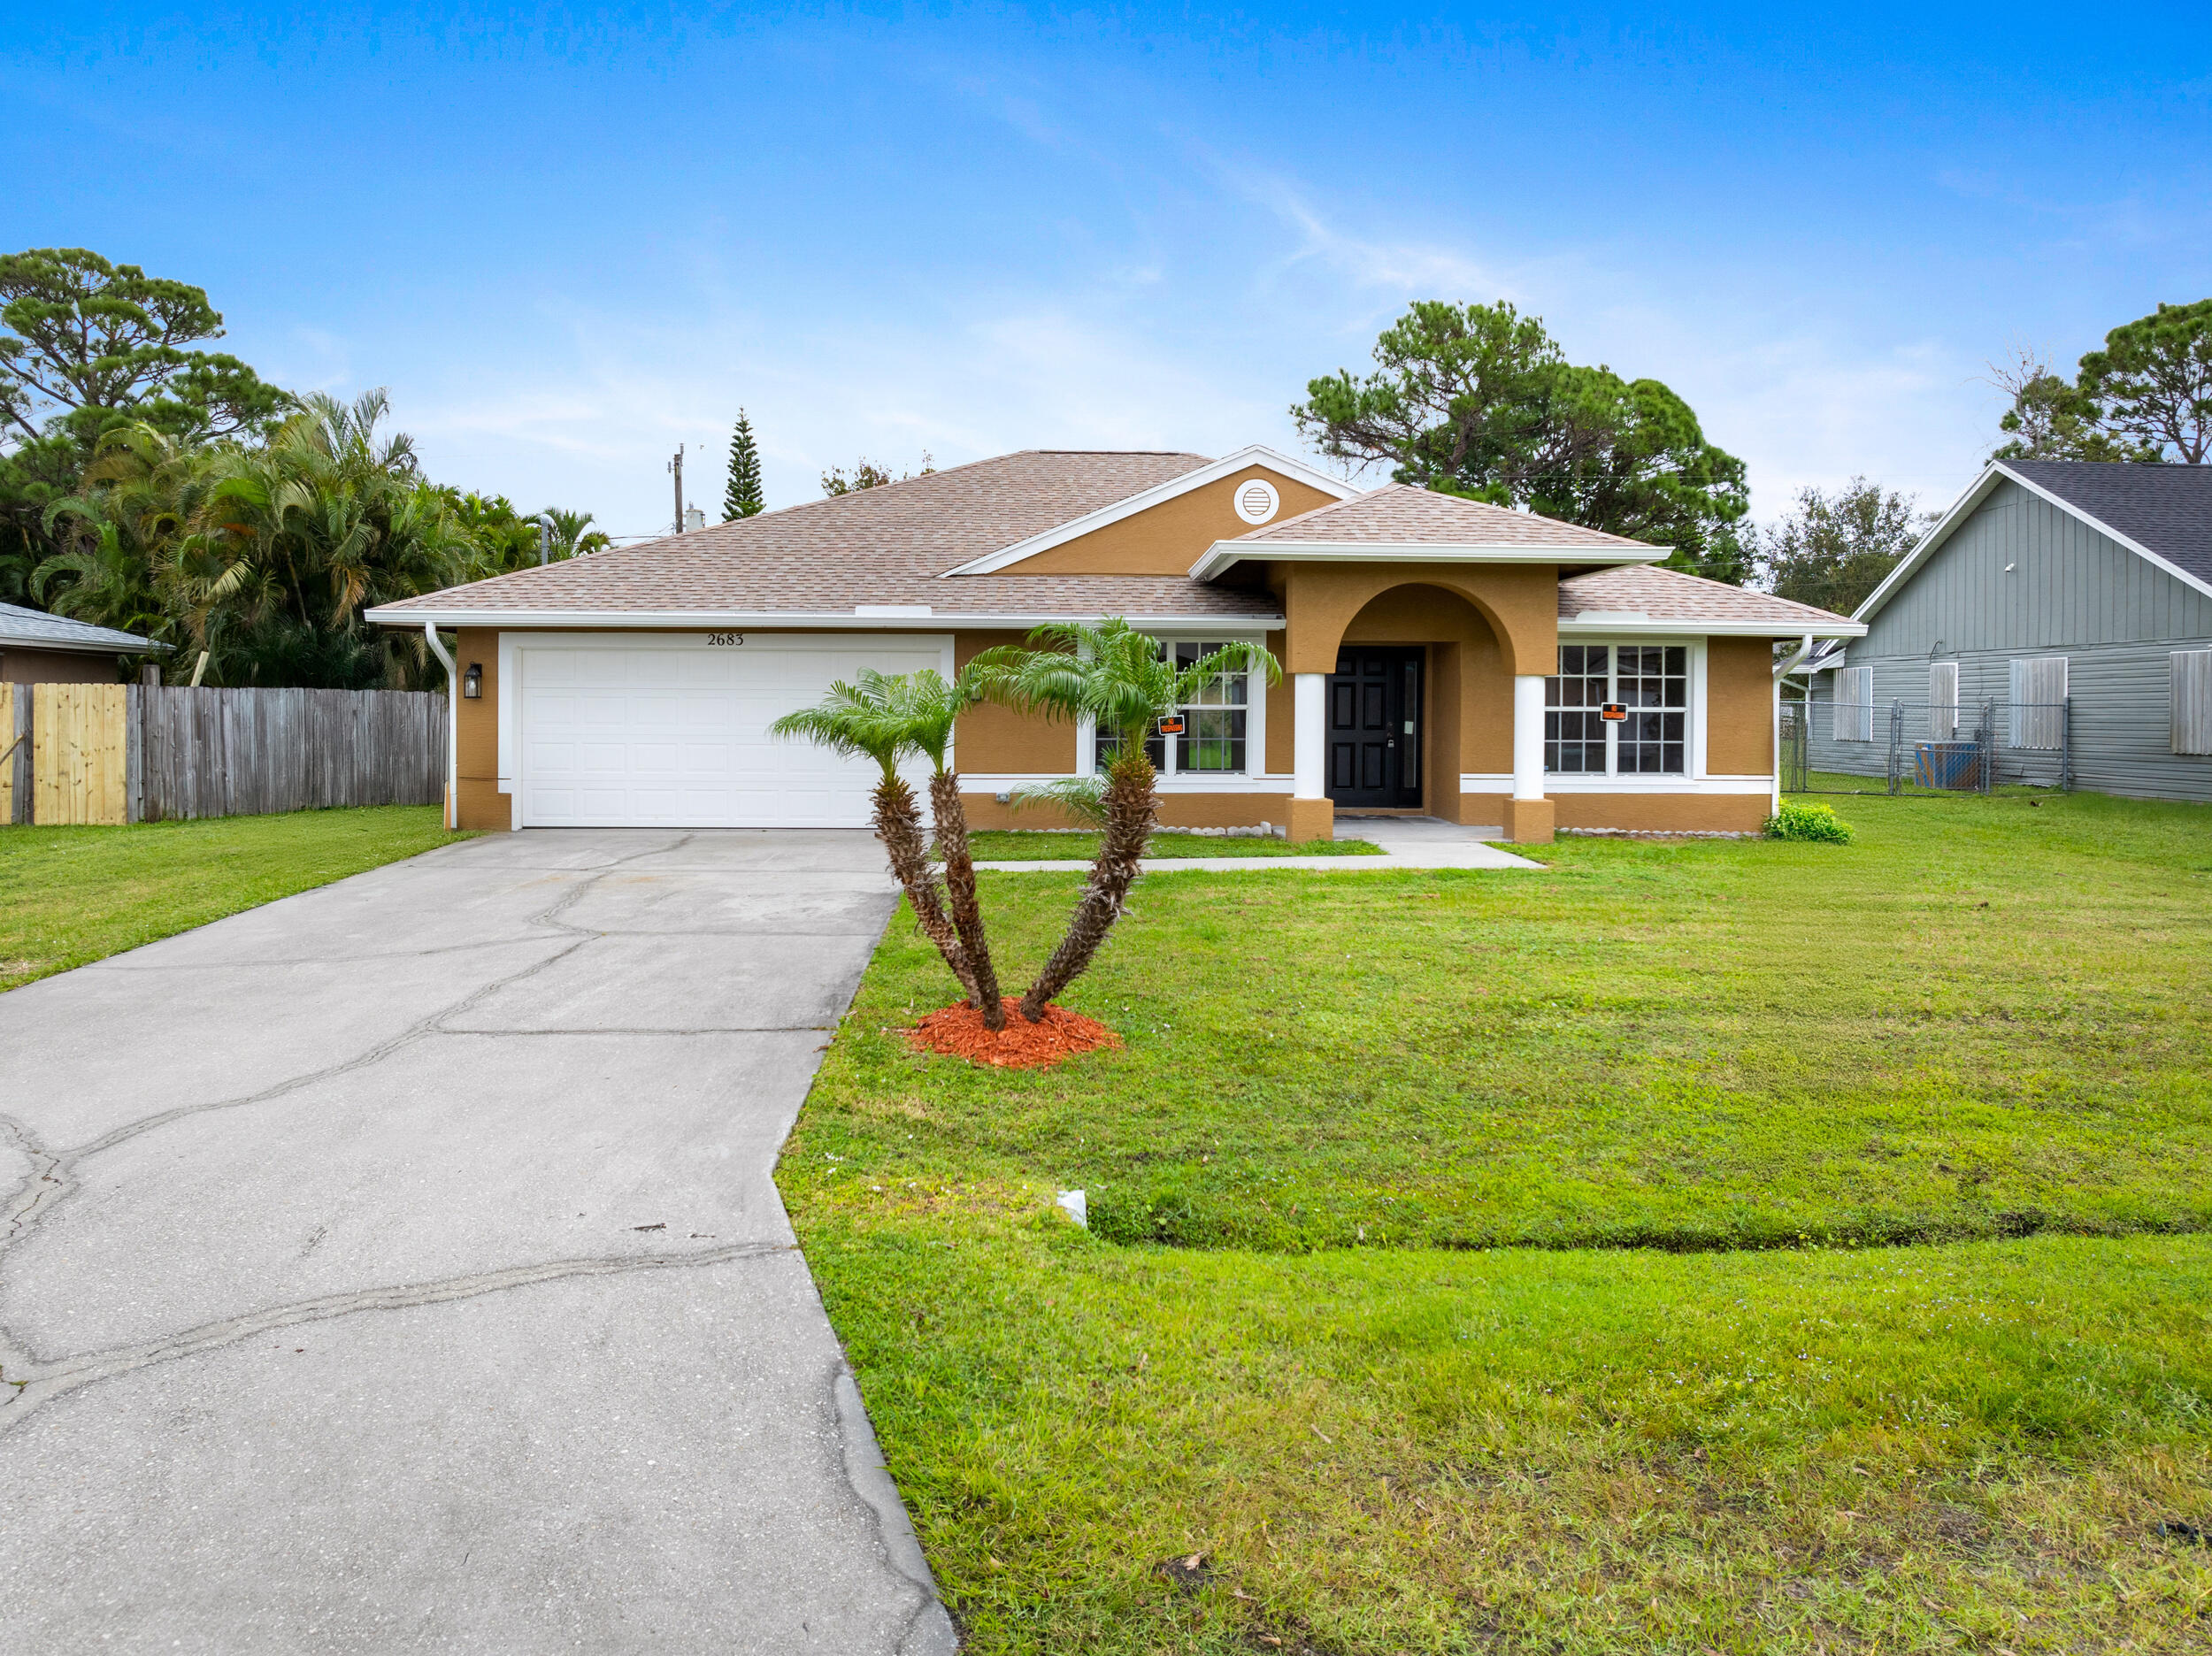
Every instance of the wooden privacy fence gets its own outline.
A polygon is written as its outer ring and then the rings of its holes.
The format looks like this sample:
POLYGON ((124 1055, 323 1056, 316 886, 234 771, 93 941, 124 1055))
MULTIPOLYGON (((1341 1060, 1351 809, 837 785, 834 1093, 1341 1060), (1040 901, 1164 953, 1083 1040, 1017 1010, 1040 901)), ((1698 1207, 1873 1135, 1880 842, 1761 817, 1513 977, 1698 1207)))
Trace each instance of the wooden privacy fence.
POLYGON ((0 767, 0 824, 111 824, 382 804, 435 804, 445 797, 446 698, 436 693, 298 689, 201 689, 116 685, 12 685, 0 686, 0 745, 16 744, 0 767))

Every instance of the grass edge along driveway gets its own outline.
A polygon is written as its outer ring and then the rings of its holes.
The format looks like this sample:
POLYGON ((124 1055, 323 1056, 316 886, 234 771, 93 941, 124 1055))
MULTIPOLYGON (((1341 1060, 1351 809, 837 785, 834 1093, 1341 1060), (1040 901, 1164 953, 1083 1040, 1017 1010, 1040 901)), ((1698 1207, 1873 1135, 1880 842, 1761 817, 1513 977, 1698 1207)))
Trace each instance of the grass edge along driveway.
POLYGON ((469 836, 445 832, 439 808, 403 806, 337 809, 112 826, 20 826, 0 829, 0 990, 9 989, 469 836))
MULTIPOLYGON (((2181 969, 2207 942, 2209 812, 2077 796, 2040 801, 1853 801, 1858 847, 1564 842, 1540 886, 1464 872, 1260 884, 1298 894, 1289 916, 1250 882, 1196 873, 1148 877, 1098 970, 1067 998, 1127 1035, 1130 1050, 1044 1076, 987 1077, 902 1053, 899 1022, 950 997, 895 923, 789 1143, 779 1181, 935 1568, 975 1651, 1507 1651, 2182 1650, 2207 1644, 2212 1553, 2163 1522, 2212 1523, 2212 1238, 2184 1232, 2206 1199, 2206 1033, 2181 969), (1568 1238, 1709 1185, 1835 1216, 1870 1183, 1956 1215, 2014 1213, 2015 1189, 2047 1192, 2132 1141, 2077 1236, 1730 1252, 1439 1246, 1468 1215, 1503 1202, 1568 1238), (1056 1187, 1140 1193, 1177 1246, 1079 1233, 1048 1206, 1056 1187), (1761 1108, 1848 1116, 1826 1136, 1756 1131, 1761 1108), (1343 947, 1278 947, 1302 913, 1343 947), (1169 1580, 1160 1560, 1196 1556, 1195 1580, 1169 1580)), ((989 889, 1015 961, 1046 946, 1077 876, 1006 876, 989 889)))

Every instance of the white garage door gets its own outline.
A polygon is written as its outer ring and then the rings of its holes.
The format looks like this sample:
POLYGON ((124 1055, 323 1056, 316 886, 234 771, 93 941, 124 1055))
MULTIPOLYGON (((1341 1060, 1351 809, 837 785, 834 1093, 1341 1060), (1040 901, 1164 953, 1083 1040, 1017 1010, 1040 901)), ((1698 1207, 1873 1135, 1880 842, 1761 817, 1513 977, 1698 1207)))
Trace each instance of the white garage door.
MULTIPOLYGON (((842 759, 808 741, 774 740, 766 729, 776 717, 818 701, 834 679, 851 679, 864 667, 892 674, 945 667, 944 640, 879 635, 846 640, 701 633, 641 642, 558 644, 532 640, 514 652, 519 686, 518 786, 524 826, 867 826, 877 770, 869 762, 842 759), (742 644, 710 641, 741 637, 742 644)), ((926 761, 908 771, 926 803, 926 761)))

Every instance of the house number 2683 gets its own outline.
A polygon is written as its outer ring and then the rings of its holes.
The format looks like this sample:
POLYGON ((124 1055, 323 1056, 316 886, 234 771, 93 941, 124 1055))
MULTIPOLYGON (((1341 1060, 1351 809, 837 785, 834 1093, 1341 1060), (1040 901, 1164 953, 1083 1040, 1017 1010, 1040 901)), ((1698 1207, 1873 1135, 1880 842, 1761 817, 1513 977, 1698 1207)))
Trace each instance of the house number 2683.
POLYGON ((708 641, 710 647, 741 647, 746 642, 743 633, 714 632, 708 634, 708 641))

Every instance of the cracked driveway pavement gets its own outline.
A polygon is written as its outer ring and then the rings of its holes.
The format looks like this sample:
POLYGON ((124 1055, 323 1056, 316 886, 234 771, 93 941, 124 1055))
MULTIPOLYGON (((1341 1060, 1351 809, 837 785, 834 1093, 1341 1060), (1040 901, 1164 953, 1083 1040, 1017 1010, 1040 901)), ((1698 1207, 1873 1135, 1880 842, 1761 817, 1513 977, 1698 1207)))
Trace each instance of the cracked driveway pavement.
POLYGON ((439 849, 0 996, 0 1643, 26 1651, 937 1652, 955 1643, 770 1177, 778 1150, 896 895, 866 833, 612 832, 502 834, 439 849))

